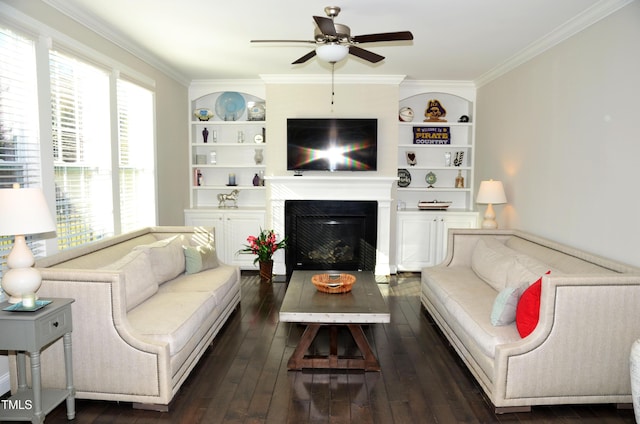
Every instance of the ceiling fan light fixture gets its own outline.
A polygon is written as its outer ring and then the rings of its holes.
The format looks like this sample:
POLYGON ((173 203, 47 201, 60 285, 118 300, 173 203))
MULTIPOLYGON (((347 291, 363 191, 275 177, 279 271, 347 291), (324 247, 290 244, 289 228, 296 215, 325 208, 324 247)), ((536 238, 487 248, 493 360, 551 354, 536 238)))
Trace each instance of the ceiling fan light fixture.
POLYGON ((339 62, 344 59, 348 55, 349 51, 349 47, 347 46, 334 43, 330 43, 321 45, 316 48, 316 54, 318 58, 326 62, 333 63, 339 62))

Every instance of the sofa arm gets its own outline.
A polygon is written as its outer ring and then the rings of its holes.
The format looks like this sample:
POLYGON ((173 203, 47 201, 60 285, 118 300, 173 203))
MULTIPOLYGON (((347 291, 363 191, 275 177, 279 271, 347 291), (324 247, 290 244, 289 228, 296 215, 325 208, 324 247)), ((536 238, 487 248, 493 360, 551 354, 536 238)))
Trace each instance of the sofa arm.
MULTIPOLYGON (((136 394, 150 396, 171 395, 171 376, 166 374, 170 368, 169 345, 144 339, 131 328, 126 317, 126 299, 123 275, 119 272, 95 270, 41 269, 43 279, 42 286, 38 293, 40 297, 60 297, 73 298, 77 300, 72 304, 73 324, 72 340, 74 359, 74 384, 78 392, 88 392, 97 394, 95 398, 100 398, 100 394, 136 394), (84 364, 82 357, 93 357, 91 364, 104 364, 103 368, 84 364), (106 366, 113 362, 113 358, 118 358, 118 368, 106 366)), ((43 381, 50 381, 58 384, 64 381, 64 370, 60 367, 52 364, 59 364, 62 357, 61 345, 43 352, 42 359, 43 381), (43 364, 48 360, 52 361, 50 367, 43 364)), ((116 400, 117 396, 105 395, 106 398, 116 400)))
POLYGON ((497 346, 495 354, 495 406, 509 406, 509 399, 518 400, 520 404, 528 398, 549 399, 550 403, 566 397, 564 404, 579 401, 617 403, 631 402, 628 356, 633 342, 640 337, 640 307, 640 275, 609 274, 591 275, 552 275, 543 277, 539 323, 533 333, 518 342, 497 346), (600 399, 594 393, 604 395, 600 399))

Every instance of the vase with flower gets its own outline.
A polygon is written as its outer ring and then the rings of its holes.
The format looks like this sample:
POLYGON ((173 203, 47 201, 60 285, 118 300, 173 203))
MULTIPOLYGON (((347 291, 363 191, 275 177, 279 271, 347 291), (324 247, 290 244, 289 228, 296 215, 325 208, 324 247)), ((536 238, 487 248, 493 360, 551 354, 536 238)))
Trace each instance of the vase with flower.
POLYGON ((268 282, 272 281, 273 263, 272 255, 279 249, 286 247, 286 238, 278 242, 274 230, 261 230, 257 236, 250 235, 247 239, 248 244, 238 252, 245 254, 255 254, 254 264, 259 262, 260 270, 260 276, 261 282, 268 282))

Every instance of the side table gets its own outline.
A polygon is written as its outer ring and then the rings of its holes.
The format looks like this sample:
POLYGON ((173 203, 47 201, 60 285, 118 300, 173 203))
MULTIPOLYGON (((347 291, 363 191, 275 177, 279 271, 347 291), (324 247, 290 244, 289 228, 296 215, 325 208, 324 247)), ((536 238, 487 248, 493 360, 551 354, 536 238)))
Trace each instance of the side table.
POLYGON ((71 340, 72 322, 71 305, 75 299, 45 299, 53 302, 38 310, 31 312, 3 311, 10 304, 6 302, 0 303, 0 350, 17 351, 17 379, 18 387, 16 393, 7 400, 0 401, 0 421, 30 421, 34 423, 43 423, 45 415, 66 399, 67 415, 69 420, 75 419, 75 391, 73 386, 72 365, 72 344, 71 340), (66 376, 66 389, 41 389, 40 358, 41 350, 62 337, 63 341, 66 376), (27 386, 25 353, 29 353, 31 364, 31 390, 27 386))

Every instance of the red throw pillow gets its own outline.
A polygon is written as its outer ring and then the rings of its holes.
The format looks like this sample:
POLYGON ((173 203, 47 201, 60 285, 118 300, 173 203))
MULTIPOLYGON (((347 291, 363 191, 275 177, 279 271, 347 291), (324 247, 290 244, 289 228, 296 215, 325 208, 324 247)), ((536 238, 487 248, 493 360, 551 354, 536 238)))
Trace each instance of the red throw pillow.
MULTIPOLYGON (((528 336, 536 327, 539 321, 541 289, 542 276, 537 281, 528 287, 521 296, 516 309, 516 324, 518 331, 522 338, 528 336)), ((550 270, 546 274, 550 274, 550 270)))

